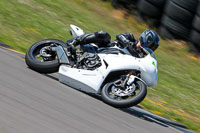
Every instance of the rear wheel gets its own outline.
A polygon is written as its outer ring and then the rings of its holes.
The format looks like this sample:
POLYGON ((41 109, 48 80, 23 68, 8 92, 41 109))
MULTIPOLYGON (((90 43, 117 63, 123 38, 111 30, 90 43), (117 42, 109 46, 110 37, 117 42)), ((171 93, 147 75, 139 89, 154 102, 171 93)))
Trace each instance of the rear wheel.
POLYGON ((102 90, 101 92, 102 100, 106 103, 110 105, 115 107, 122 108, 130 107, 136 105, 142 101, 145 97, 147 93, 147 88, 145 84, 141 81, 137 80, 135 82, 129 86, 127 86, 123 89, 116 86, 117 80, 110 82, 106 84, 105 85, 102 90))
POLYGON ((37 42, 30 47, 27 52, 25 56, 25 61, 26 63, 29 67, 30 68, 38 72, 43 73, 53 73, 58 71, 59 67, 59 63, 55 52, 50 51, 52 50, 47 50, 49 49, 51 44, 59 45, 65 47, 65 43, 63 41, 55 39, 45 39, 47 40, 42 40, 38 42, 37 42))

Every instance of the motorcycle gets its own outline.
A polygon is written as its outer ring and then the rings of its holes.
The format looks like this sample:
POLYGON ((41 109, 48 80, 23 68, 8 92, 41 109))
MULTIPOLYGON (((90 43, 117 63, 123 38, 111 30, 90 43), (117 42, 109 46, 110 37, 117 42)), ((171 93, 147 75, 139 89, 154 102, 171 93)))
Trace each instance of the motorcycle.
MULTIPOLYGON (((73 50, 68 45, 71 40, 64 42, 60 40, 54 39, 47 39, 38 42, 32 45, 28 50, 25 56, 25 60, 28 67, 40 73, 51 73, 58 72, 59 76, 59 81, 71 87, 85 92, 100 95, 103 101, 108 104, 115 107, 122 108, 130 107, 136 105, 142 101, 145 97, 147 93, 147 87, 152 87, 157 85, 158 76, 157 75, 158 72, 157 67, 157 61, 156 56, 152 50, 147 48, 141 48, 140 57, 133 57, 127 49, 123 47, 118 43, 111 47, 102 48, 98 48, 93 44, 86 44, 77 48, 73 50)), ((73 37, 76 37, 84 34, 84 31, 78 27, 74 25, 70 25, 70 32, 73 37)))

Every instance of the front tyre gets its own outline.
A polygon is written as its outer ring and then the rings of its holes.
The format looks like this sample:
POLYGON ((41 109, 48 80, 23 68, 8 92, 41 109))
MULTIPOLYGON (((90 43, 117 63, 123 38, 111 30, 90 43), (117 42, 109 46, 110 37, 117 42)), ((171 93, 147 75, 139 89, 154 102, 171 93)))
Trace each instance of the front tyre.
POLYGON ((145 97, 147 93, 147 86, 141 81, 138 80, 134 82, 132 86, 133 86, 132 91, 130 87, 126 89, 122 90, 118 88, 114 85, 114 82, 110 82, 106 84, 105 85, 102 90, 101 92, 102 100, 106 103, 112 106, 119 108, 125 108, 130 107, 136 105, 142 101, 145 97), (131 94, 128 94, 129 93, 131 94), (127 94, 129 95, 126 95, 127 94))
POLYGON ((60 65, 55 52, 53 53, 46 53, 45 52, 46 56, 45 58, 41 56, 41 51, 46 51, 44 50, 49 48, 48 47, 52 44, 59 45, 63 47, 65 47, 65 43, 63 41, 55 39, 45 39, 47 40, 42 40, 33 44, 28 50, 26 53, 25 57, 25 61, 29 68, 36 71, 40 73, 51 73, 58 72, 59 66, 60 65))

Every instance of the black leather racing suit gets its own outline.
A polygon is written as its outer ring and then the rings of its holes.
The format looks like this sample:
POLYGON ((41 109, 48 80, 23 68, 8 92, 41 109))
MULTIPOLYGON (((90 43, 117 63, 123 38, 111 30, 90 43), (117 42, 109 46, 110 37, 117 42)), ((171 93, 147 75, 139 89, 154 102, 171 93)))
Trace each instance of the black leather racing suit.
POLYGON ((101 31, 93 33, 89 33, 79 36, 74 39, 73 38, 72 44, 76 46, 76 45, 80 44, 81 45, 85 44, 94 43, 99 47, 106 47, 110 42, 111 36, 105 31, 101 30, 101 31))
POLYGON ((132 55, 136 57, 139 57, 139 53, 140 49, 136 47, 136 46, 138 42, 134 37, 133 34, 129 33, 124 33, 122 34, 118 34, 116 37, 116 41, 124 47, 126 47, 129 51, 131 54, 132 55))
POLYGON ((139 42, 134 38, 133 34, 129 33, 125 33, 116 35, 116 39, 115 41, 110 43, 111 36, 105 31, 101 30, 101 31, 93 33, 88 33, 81 36, 79 36, 73 40, 71 44, 73 44, 75 46, 79 44, 81 45, 84 44, 94 43, 100 47, 106 47, 113 43, 117 43, 121 44, 122 47, 126 47, 132 55, 137 57, 138 55, 138 50, 136 46, 136 44, 139 42))

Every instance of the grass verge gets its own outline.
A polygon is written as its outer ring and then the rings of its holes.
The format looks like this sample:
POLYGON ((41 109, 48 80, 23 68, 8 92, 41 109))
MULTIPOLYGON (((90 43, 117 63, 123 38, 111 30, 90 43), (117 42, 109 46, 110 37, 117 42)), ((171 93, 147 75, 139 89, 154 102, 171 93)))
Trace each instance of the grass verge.
MULTIPOLYGON (((125 15, 125 12, 120 10, 114 10, 109 2, 103 2, 99 0, 21 0, 0 0, 0 41, 11 45, 15 49, 25 53, 29 46, 37 41, 48 38, 56 38, 64 41, 71 38, 69 32, 69 24, 74 24, 81 27, 87 32, 94 32, 102 29, 108 31, 111 35, 113 41, 116 34, 126 32, 133 32, 136 38, 137 38, 143 30, 147 29, 148 27, 140 22, 136 21, 135 17, 131 15, 125 15)), ((147 98, 141 103, 146 109, 165 117, 184 124, 193 130, 200 132, 200 87, 200 60, 187 53, 188 49, 188 46, 181 42, 161 40, 161 45, 157 51, 159 72, 159 84, 154 88, 149 88, 147 98)))

